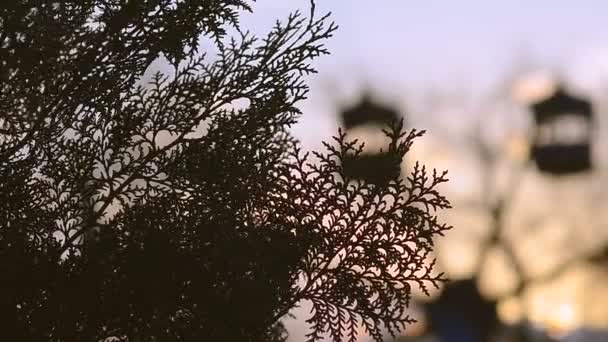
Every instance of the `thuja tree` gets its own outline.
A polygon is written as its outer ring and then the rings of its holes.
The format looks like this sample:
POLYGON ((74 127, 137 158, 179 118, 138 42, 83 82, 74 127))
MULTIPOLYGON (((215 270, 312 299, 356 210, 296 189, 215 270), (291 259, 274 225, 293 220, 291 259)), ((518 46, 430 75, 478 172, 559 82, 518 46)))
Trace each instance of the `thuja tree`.
MULTIPOLYGON (((354 341, 362 328, 380 342, 383 332, 398 333, 412 320, 405 311, 414 286, 425 291, 443 280, 432 268, 432 238, 450 227, 437 221, 436 212, 450 205, 435 189, 446 177, 416 165, 407 176, 379 186, 344 177, 340 163, 347 155, 362 153, 362 146, 339 132, 325 151, 304 155, 288 131, 300 113, 296 106, 308 93, 303 77, 313 72, 309 61, 326 53, 322 43, 337 29, 326 17, 315 17, 313 4, 309 17, 297 12, 278 24, 262 39, 257 39, 238 25, 238 12, 251 10, 246 0, 91 0, 52 2, 20 0, 1 5, 0 14, 0 311, 3 339, 26 341, 277 341, 286 339, 280 321, 302 302, 311 304, 309 341, 328 335, 335 341, 354 341), (144 82, 142 77, 161 57, 171 69, 144 82)), ((396 168, 421 132, 404 130, 397 122, 385 131, 396 168)))

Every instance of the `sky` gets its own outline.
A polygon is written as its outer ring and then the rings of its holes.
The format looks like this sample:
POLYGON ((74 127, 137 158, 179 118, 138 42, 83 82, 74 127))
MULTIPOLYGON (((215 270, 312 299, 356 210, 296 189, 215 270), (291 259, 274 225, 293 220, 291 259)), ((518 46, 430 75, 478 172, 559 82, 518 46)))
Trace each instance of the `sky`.
MULTIPOLYGON (((501 74, 504 68, 518 56, 539 58, 543 63, 556 64, 571 63, 585 55, 602 53, 607 57, 608 35, 608 26, 605 19, 608 14, 608 3, 600 0, 590 1, 526 1, 520 0, 498 1, 467 0, 455 1, 383 1, 380 7, 376 1, 337 1, 318 3, 319 12, 331 11, 340 29, 328 45, 334 55, 319 62, 320 69, 326 77, 339 74, 342 69, 361 68, 362 76, 394 82, 402 78, 414 83, 443 82, 454 77, 462 78, 466 81, 478 82, 501 74)), ((289 1, 259 0, 255 6, 255 14, 244 17, 243 23, 258 32, 263 32, 274 19, 284 17, 292 8, 306 8, 307 1, 293 0, 289 1)))
MULTIPOLYGON (((296 132, 305 143, 314 147, 320 136, 327 136, 335 132, 335 109, 349 102, 364 87, 371 87, 388 102, 407 107, 406 99, 422 96, 432 90, 464 91, 474 96, 483 96, 494 91, 502 80, 519 64, 535 67, 549 68, 564 75, 577 86, 597 89, 608 84, 608 2, 600 0, 575 1, 555 0, 530 1, 520 0, 498 1, 469 0, 433 1, 356 1, 336 0, 317 3, 319 13, 332 12, 332 19, 341 27, 327 44, 332 54, 315 61, 320 73, 309 78, 311 89, 309 100, 302 104, 305 114, 296 132)), ((258 0, 254 6, 254 14, 244 14, 241 24, 259 35, 266 32, 277 18, 285 18, 290 11, 300 8, 308 12, 308 1, 298 0, 283 1, 271 0, 258 0)))

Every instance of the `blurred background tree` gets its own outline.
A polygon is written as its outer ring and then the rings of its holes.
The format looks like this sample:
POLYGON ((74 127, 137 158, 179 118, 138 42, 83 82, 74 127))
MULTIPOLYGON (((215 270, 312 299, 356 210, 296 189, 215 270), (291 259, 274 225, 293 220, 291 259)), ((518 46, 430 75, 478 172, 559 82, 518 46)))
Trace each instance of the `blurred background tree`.
MULTIPOLYGON (((600 253, 607 240, 605 206, 607 157, 606 82, 608 75, 608 29, 604 17, 608 4, 592 0, 579 2, 519 1, 492 3, 473 0, 447 3, 394 3, 389 11, 373 3, 344 4, 340 3, 320 4, 333 12, 337 20, 342 19, 340 32, 330 44, 334 58, 317 62, 322 77, 311 82, 311 96, 303 105, 309 114, 293 130, 307 148, 314 149, 320 136, 340 123, 342 110, 360 102, 361 94, 371 90, 375 102, 394 109, 406 118, 406 127, 428 128, 430 132, 414 146, 409 157, 440 169, 449 168, 451 181, 443 186, 455 208, 442 216, 458 228, 437 241, 440 268, 454 281, 471 279, 478 264, 483 264, 475 286, 485 300, 496 301, 502 331, 522 325, 532 341, 603 341, 607 339, 605 269, 600 253), (529 157, 534 127, 530 104, 549 96, 556 83, 563 85, 568 94, 589 101, 594 111, 591 147, 593 169, 587 173, 558 177, 540 171, 529 157), (514 252, 524 269, 528 285, 521 296, 513 295, 519 283, 519 276, 505 246, 514 252), (494 224, 493 207, 502 207, 500 245, 488 244, 494 224), (485 261, 480 261, 481 250, 491 245, 485 261), (360 43, 372 36, 370 44, 360 43)), ((286 321, 295 342, 307 312, 301 312, 298 319, 286 321)), ((283 10, 281 5, 260 2, 268 16, 283 10)), ((412 334, 424 332, 428 321, 408 330, 412 334)), ((263 16, 249 19, 253 26, 264 27, 263 16)), ((420 318, 419 310, 412 308, 413 314, 420 318)))

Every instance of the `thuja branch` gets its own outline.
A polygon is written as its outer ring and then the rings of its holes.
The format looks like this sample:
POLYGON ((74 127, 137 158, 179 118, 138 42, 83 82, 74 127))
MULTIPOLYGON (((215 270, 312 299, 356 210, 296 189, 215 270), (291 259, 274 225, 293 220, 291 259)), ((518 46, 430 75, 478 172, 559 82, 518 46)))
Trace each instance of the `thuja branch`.
MULTIPOLYGON (((450 208, 449 202, 435 188, 447 181, 446 172, 427 174, 425 168, 417 165, 406 179, 398 177, 383 186, 347 179, 341 167, 342 161, 350 154, 363 153, 362 147, 346 139, 345 134, 341 133, 336 137, 336 147, 327 144, 327 154, 316 153, 316 163, 306 163, 306 158, 293 156, 294 162, 287 167, 280 192, 275 199, 276 203, 287 202, 297 206, 298 210, 283 214, 299 228, 294 232, 309 244, 298 273, 302 275, 294 285, 294 296, 274 318, 287 312, 301 300, 312 301, 314 314, 310 319, 316 333, 309 335, 310 341, 321 339, 319 331, 324 331, 337 338, 345 332, 352 341, 354 327, 361 323, 377 340, 383 327, 392 333, 399 332, 411 319, 403 309, 408 305, 412 286, 415 284, 428 294, 427 285, 437 287, 444 279, 441 274, 434 274, 434 261, 428 257, 433 248, 432 237, 440 235, 451 227, 438 221, 433 212, 450 208), (344 318, 337 321, 331 308, 343 312, 344 318)), ((391 147, 387 152, 392 154, 398 164, 410 149, 414 139, 423 133, 415 131, 405 132, 400 124, 385 133, 391 140, 391 147)), ((278 207, 290 207, 288 203, 278 207)))

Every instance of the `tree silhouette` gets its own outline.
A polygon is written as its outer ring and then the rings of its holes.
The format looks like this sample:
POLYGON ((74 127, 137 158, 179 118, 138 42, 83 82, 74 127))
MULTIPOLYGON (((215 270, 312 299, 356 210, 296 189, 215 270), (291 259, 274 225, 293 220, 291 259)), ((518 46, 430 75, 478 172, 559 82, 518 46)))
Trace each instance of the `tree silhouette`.
MULTIPOLYGON (((342 132, 312 157, 302 153, 288 131, 300 113, 296 106, 308 93, 303 77, 314 72, 310 60, 327 53, 323 43, 337 28, 326 16, 316 17, 313 2, 308 18, 297 12, 277 24, 264 39, 258 39, 238 26, 238 11, 251 10, 246 0, 206 1, 155 0, 129 1, 92 0, 51 3, 22 0, 0 8, 1 77, 0 92, 0 311, 5 339, 27 341, 281 341, 287 334, 279 321, 304 300, 312 303, 310 342, 329 332, 333 340, 354 341, 361 325, 379 342, 384 328, 394 335, 411 321, 405 310, 413 287, 437 286, 443 276, 433 273, 432 238, 450 227, 438 221, 434 213, 450 205, 436 188, 447 176, 417 165, 406 178, 396 175, 383 187, 344 176, 342 160, 363 150, 362 144, 347 140, 342 132), (173 67, 167 74, 157 72, 149 83, 142 82, 142 76, 160 56, 173 67)), ((391 141, 388 151, 399 164, 421 131, 407 131, 397 122, 385 131, 391 141)))

